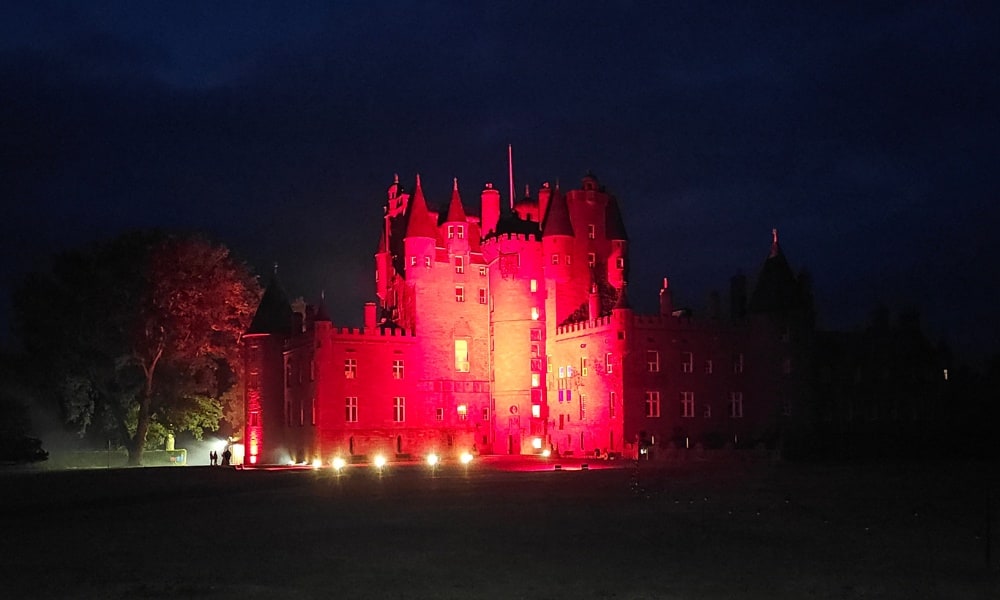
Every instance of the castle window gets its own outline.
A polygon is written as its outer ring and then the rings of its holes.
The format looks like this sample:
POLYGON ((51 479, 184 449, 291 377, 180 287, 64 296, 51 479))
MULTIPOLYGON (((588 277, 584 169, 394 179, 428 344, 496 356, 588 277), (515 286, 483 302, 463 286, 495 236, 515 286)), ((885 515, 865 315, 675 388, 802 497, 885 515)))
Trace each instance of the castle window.
POLYGON ((464 226, 460 225, 456 227, 456 237, 459 239, 464 239, 464 226))
POLYGON ((733 358, 733 374, 742 374, 744 371, 744 357, 743 353, 734 353, 733 358))
POLYGON ((444 409, 439 407, 440 408, 435 408, 435 420, 438 421, 443 421, 444 419, 444 409))
POLYGON ((682 373, 693 373, 693 366, 694 362, 693 357, 693 353, 689 352, 682 352, 682 373))
MULTIPOLYGON (((532 343, 530 346, 530 354, 532 359, 539 359, 539 365, 540 363, 540 345, 536 343, 532 343)), ((539 371, 541 370, 539 367, 539 371)))
POLYGON ((311 425, 316 425, 317 423, 316 397, 314 393, 311 399, 311 425))
POLYGON ((479 288, 478 291, 479 304, 486 304, 487 302, 487 298, 486 289, 484 288, 479 288))
POLYGON ((542 337, 542 329, 530 329, 530 341, 541 341, 542 337))
POLYGON ((448 239, 453 239, 455 236, 455 226, 451 225, 447 225, 447 235, 448 239))
POLYGON ((417 264, 417 257, 415 256, 411 256, 410 259, 410 265, 412 266, 416 266, 417 264))
POLYGON ((714 363, 713 365, 713 360, 710 359, 705 361, 705 366, 704 370, 705 374, 711 374, 713 373, 714 363))
POLYGON ((681 392, 681 416, 684 418, 692 418, 695 416, 694 393, 692 392, 681 392))
POLYGON ((530 358, 530 368, 532 372, 541 373, 542 362, 540 358, 530 358))
POLYGON ((567 254, 565 258, 565 264, 567 265, 571 265, 572 263, 572 255, 567 254))
POLYGON ((660 395, 659 391, 645 391, 645 397, 646 417, 655 418, 660 417, 660 395))
POLYGON ((316 366, 315 359, 310 360, 310 381, 315 381, 316 373, 316 366))
POLYGON ((404 360, 400 359, 394 359, 392 366, 392 371, 393 379, 401 380, 404 376, 404 360))
POLYGON ((595 239, 596 235, 596 228, 594 224, 588 224, 587 228, 588 234, 588 238, 591 239, 595 239))
POLYGON ((552 254, 551 260, 551 264, 556 265, 560 264, 559 263, 559 255, 557 254, 552 254))
POLYGON ((712 409, 711 404, 706 403, 704 404, 703 413, 703 417, 706 418, 711 418, 712 416, 712 409))
POLYGON ((455 286, 455 298, 456 302, 465 302, 464 290, 464 286, 455 286))
POLYGON ((484 266, 480 266, 478 270, 480 276, 485 277, 487 274, 487 268, 484 266))
POLYGON ((580 357, 580 370, 582 376, 587 376, 589 371, 588 366, 588 362, 586 357, 580 357))
POLYGON ((405 422, 405 397, 393 397, 393 421, 399 423, 405 422))
POLYGON ((467 405, 463 404, 462 405, 458 405, 457 410, 458 417, 460 421, 466 421, 468 417, 468 412, 467 405))
POLYGON ((655 350, 647 350, 647 368, 648 372, 659 372, 660 368, 660 361, 659 352, 655 350))
POLYGON ((431 257, 429 256, 424 256, 424 264, 425 268, 430 268, 431 266, 431 257))
POLYGON ((540 387, 540 374, 538 373, 531 373, 531 386, 532 388, 536 388, 540 387))
POLYGON ((468 345, 468 340, 462 339, 457 339, 454 344, 455 352, 455 368, 457 372, 470 372, 470 365, 468 345))
POLYGON ((616 414, 616 403, 617 399, 616 396, 616 392, 612 391, 609 394, 609 418, 615 418, 616 414))
POLYGON ((455 272, 459 274, 464 274, 464 256, 455 256, 454 262, 455 272))
POLYGON ((529 288, 531 293, 537 292, 537 288, 538 288, 536 279, 531 279, 529 283, 529 288))
POLYGON ((596 265, 596 254, 594 253, 589 253, 588 252, 587 257, 588 266, 592 267, 596 265))
POLYGON ((616 268, 620 270, 624 269, 625 263, 625 259, 622 257, 617 257, 616 260, 615 265, 616 263, 616 268))
POLYGON ((345 418, 346 422, 354 423, 358 421, 358 397, 347 397, 345 400, 345 418))
POLYGON ((541 406, 538 404, 532 404, 531 410, 533 419, 534 418, 541 418, 541 406))
POLYGON ((564 427, 564 423, 565 415, 560 413, 559 418, 559 422, 558 429, 563 431, 564 427))
POLYGON ((560 378, 564 378, 565 376, 565 368, 566 367, 560 366, 558 370, 558 377, 560 378))
POLYGON ((347 358, 344 363, 345 367, 345 378, 350 379, 355 379, 357 376, 357 360, 352 358, 347 358))
POLYGON ((484 407, 483 409, 482 407, 482 421, 486 421, 490 420, 490 410, 488 407, 484 407))
POLYGON ((606 353, 605 358, 605 369, 607 374, 613 373, 613 368, 612 353, 606 353))
POLYGON ((743 418, 743 396, 742 392, 729 392, 729 416, 732 418, 743 418))
POLYGON ((531 310, 531 319, 534 320, 538 320, 540 315, 539 313, 539 309, 536 307, 532 307, 531 310))

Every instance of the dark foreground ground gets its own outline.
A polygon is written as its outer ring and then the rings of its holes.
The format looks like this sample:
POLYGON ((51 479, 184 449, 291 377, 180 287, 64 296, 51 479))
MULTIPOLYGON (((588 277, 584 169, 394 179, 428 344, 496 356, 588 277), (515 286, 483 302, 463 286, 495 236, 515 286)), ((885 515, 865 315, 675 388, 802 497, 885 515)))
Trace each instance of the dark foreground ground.
POLYGON ((370 468, 354 467, 338 477, 330 470, 243 471, 204 467, 46 472, 0 471, 0 598, 572 598, 661 599, 784 598, 1000 599, 1000 543, 994 538, 987 563, 988 497, 992 494, 993 531, 997 531, 999 476, 986 464, 842 466, 692 463, 610 469, 510 472, 502 462, 479 461, 468 469, 446 465, 433 476, 421 465, 391 467, 380 477, 370 468))

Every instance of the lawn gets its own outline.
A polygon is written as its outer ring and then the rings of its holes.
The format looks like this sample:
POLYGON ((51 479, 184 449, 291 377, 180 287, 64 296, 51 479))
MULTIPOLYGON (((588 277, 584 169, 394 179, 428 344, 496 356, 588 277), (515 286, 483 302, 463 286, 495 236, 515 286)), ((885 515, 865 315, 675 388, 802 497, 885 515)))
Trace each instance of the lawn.
POLYGON ((0 472, 0 541, 2 596, 9 598, 558 598, 674 599, 701 598, 1000 598, 1000 546, 994 538, 987 564, 988 515, 995 532, 1000 500, 1000 477, 984 464, 805 465, 731 462, 621 463, 623 468, 578 470, 578 464, 532 472, 506 471, 504 461, 481 461, 470 466, 446 465, 433 474, 423 465, 389 466, 381 476, 371 467, 351 467, 338 476, 330 469, 254 470, 190 467, 47 472, 0 472))

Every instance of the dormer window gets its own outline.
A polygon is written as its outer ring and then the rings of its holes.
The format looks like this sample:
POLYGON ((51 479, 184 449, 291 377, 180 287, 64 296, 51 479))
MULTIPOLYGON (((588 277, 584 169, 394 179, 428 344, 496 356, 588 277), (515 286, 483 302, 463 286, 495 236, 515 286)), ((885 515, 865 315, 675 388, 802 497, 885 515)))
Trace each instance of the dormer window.
POLYGON ((424 256, 424 265, 427 269, 431 267, 431 257, 429 256, 424 256))
POLYGON ((456 227, 456 237, 459 239, 464 239, 464 226, 460 225, 456 227))
POLYGON ((453 239, 455 236, 455 226, 451 225, 447 225, 447 235, 448 239, 453 239))
POLYGON ((588 265, 588 266, 592 267, 596 265, 596 257, 595 253, 588 253, 587 257, 588 265))
POLYGON ((464 256, 456 256, 454 259, 455 272, 459 274, 464 274, 464 256))
POLYGON ((588 239, 595 239, 596 235, 596 228, 594 224, 588 224, 587 228, 588 232, 588 239))

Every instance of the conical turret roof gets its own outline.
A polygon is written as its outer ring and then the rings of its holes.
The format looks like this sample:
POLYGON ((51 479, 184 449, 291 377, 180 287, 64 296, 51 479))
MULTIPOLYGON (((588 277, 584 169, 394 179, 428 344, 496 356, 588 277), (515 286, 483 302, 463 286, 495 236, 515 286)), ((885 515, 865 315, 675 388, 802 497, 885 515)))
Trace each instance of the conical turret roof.
POLYGON ((416 177, 416 183, 414 193, 410 203, 409 220, 405 237, 424 237, 434 239, 437 237, 437 229, 428 209, 423 193, 419 173, 416 177))
POLYGON ((250 326, 246 332, 247 335, 258 334, 266 334, 291 335, 293 329, 292 324, 293 316, 289 299, 279 283, 275 266, 275 271, 262 297, 250 326))
POLYGON ((605 215, 606 220, 605 225, 607 238, 611 240, 628 240, 628 238, 620 209, 615 196, 610 195, 606 206, 605 215))
POLYGON ((542 226, 542 231, 543 237, 558 235, 562 235, 573 236, 574 234, 569 215, 568 205, 565 196, 561 193, 558 184, 552 194, 542 226))
POLYGON ((457 178, 454 179, 452 194, 447 213, 446 222, 454 222, 467 223, 467 218, 462 203, 459 192, 457 178))
POLYGON ((749 311, 755 313, 771 312, 798 308, 802 306, 800 288, 796 278, 778 242, 777 229, 772 229, 772 242, 769 254, 762 267, 749 303, 749 311))

